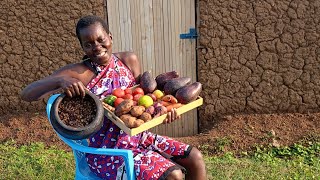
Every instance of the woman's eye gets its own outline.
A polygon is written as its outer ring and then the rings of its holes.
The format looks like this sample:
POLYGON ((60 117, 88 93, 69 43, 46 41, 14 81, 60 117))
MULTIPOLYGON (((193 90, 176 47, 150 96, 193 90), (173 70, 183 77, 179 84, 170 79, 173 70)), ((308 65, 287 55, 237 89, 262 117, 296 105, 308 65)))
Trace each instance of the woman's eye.
POLYGON ((104 39, 99 39, 98 42, 100 43, 104 43, 106 40, 106 38, 102 38, 104 39))
POLYGON ((87 43, 85 43, 84 46, 86 48, 91 48, 91 44, 87 43))

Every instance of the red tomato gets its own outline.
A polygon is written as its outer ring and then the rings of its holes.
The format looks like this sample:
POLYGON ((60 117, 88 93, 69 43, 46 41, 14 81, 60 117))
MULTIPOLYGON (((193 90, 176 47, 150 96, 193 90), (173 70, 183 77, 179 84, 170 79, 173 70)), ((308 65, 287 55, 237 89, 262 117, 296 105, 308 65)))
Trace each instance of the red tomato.
POLYGON ((124 90, 125 92, 125 94, 132 94, 132 89, 130 88, 128 88, 124 90))
POLYGON ((132 93, 133 97, 134 96, 137 94, 145 95, 144 94, 144 92, 142 88, 138 87, 134 89, 132 93))
POLYGON ((117 97, 120 98, 121 98, 125 95, 125 91, 120 88, 117 88, 113 90, 112 94, 117 97))
POLYGON ((139 98, 144 95, 140 94, 137 94, 133 96, 133 100, 137 102, 138 102, 139 98))
POLYGON ((121 98, 126 99, 131 99, 132 101, 133 97, 131 94, 126 94, 121 98))
POLYGON ((114 107, 116 107, 123 101, 125 100, 122 98, 117 98, 114 102, 114 107))

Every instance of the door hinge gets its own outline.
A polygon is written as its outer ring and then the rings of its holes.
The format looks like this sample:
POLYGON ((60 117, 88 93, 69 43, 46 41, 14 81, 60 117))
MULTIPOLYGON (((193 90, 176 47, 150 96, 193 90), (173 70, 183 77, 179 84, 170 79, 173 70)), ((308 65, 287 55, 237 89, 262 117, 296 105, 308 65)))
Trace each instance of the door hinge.
POLYGON ((180 34, 180 39, 196 39, 198 37, 197 32, 195 28, 190 28, 189 31, 189 33, 184 34, 180 34))

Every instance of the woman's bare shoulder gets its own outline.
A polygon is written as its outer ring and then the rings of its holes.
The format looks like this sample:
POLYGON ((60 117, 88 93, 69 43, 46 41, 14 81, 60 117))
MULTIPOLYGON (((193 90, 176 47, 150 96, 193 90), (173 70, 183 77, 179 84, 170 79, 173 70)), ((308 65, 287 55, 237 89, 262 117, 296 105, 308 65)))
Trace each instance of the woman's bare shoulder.
POLYGON ((133 52, 127 51, 123 52, 121 52, 115 53, 113 54, 115 55, 130 69, 136 79, 137 79, 140 74, 140 64, 138 56, 133 52))
POLYGON ((126 51, 122 52, 118 52, 113 54, 115 55, 120 59, 123 61, 127 62, 134 61, 138 61, 138 57, 137 56, 134 52, 129 51, 126 51))

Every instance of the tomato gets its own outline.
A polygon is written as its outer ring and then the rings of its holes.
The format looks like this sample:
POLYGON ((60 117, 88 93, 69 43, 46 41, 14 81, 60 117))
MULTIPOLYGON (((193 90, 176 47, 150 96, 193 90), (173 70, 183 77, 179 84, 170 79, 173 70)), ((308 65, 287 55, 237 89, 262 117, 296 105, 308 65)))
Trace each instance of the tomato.
POLYGON ((126 99, 131 99, 132 101, 133 97, 131 94, 126 94, 121 98, 126 99))
POLYGON ((120 88, 117 88, 113 90, 112 94, 115 96, 119 98, 121 98, 125 95, 125 91, 124 90, 120 88))
POLYGON ((114 107, 116 107, 123 101, 125 100, 122 98, 117 98, 114 102, 114 107))
POLYGON ((130 88, 128 88, 124 90, 125 92, 125 94, 132 94, 132 89, 130 88))
POLYGON ((139 98, 144 95, 140 94, 137 94, 133 96, 133 100, 137 102, 138 102, 139 98))
POLYGON ((138 87, 134 89, 132 93, 133 97, 134 96, 137 94, 145 95, 144 94, 144 92, 142 88, 138 87))

